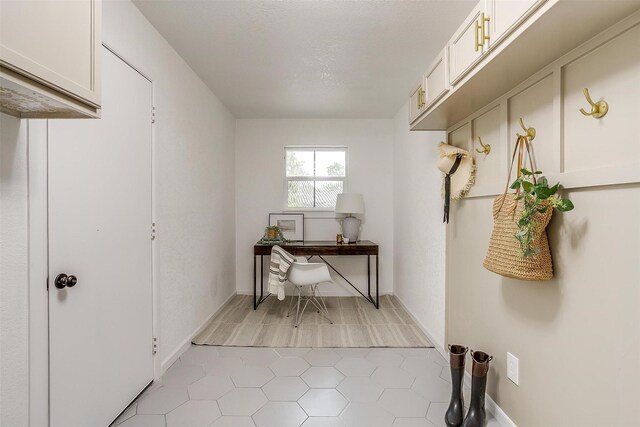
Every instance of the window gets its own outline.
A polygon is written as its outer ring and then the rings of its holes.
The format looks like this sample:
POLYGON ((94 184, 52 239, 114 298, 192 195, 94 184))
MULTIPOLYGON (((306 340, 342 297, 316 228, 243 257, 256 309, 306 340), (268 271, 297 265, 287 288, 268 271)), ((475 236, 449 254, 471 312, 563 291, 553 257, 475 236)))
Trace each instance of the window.
POLYGON ((296 209, 324 209, 329 210, 335 208, 337 194, 343 193, 346 188, 347 164, 346 160, 347 152, 346 147, 285 147, 285 183, 286 207, 296 209))

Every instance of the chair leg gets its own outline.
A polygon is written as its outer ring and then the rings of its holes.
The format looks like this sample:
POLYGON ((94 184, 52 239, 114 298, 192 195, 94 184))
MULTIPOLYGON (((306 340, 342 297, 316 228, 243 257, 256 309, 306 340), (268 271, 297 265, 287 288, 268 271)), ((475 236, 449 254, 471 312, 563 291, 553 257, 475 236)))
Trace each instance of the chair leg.
POLYGON ((295 300, 295 296, 293 295, 292 294, 291 299, 289 305, 288 311, 286 317, 289 317, 291 313, 293 306, 293 301, 295 300))
POLYGON ((300 323, 304 313, 309 303, 313 299, 308 295, 302 295, 303 293, 303 287, 299 287, 299 296, 298 300, 296 318, 295 325, 296 329, 298 327, 300 323), (304 301, 304 305, 303 305, 301 310, 300 311, 300 306, 302 302, 303 301, 304 301))
POLYGON ((302 292, 301 287, 297 287, 298 293, 298 301, 296 305, 296 314, 294 327, 297 328, 299 324, 299 318, 301 299, 301 294, 302 292))
POLYGON ((321 314, 322 309, 316 297, 317 286, 319 285, 315 284, 310 286, 311 292, 312 304, 316 307, 317 313, 321 314))
POLYGON ((318 285, 316 284, 313 290, 313 297, 316 301, 317 303, 316 293, 316 291, 318 295, 322 304, 321 308, 318 303, 317 305, 320 310, 318 312, 322 312, 323 316, 327 318, 332 325, 334 323, 333 322, 329 315, 328 309, 327 308, 323 297, 319 289, 318 290, 318 285))
POLYGON ((317 299, 315 295, 317 285, 312 285, 310 286, 311 292, 310 299, 313 306, 317 309, 318 313, 321 313, 322 309, 322 307, 317 299))
MULTIPOLYGON (((327 314, 328 316, 328 310, 325 303, 324 299, 321 293, 318 288, 318 290, 317 291, 323 306, 324 310, 327 314)), ((331 323, 333 323, 332 321, 331 323)))
MULTIPOLYGON (((317 289, 317 285, 309 286, 310 290, 310 294, 303 295, 303 286, 295 286, 298 292, 297 303, 295 304, 296 310, 294 325, 297 328, 308 305, 310 303, 325 317, 333 324, 332 320, 330 319, 326 305, 322 297, 317 289), (321 296, 322 306, 316 297, 316 291, 321 296)), ((292 296, 290 303, 288 312, 286 317, 289 317, 293 309, 293 301, 296 296, 292 296)))
POLYGON ((305 298, 305 302, 300 313, 298 321, 298 325, 299 325, 301 321, 308 304, 310 300, 307 298, 305 298))

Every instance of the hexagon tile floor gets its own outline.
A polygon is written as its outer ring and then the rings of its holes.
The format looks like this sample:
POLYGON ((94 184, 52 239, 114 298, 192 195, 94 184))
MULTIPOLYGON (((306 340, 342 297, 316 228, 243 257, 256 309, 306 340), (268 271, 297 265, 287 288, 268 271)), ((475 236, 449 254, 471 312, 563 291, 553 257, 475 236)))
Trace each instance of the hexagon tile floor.
MULTIPOLYGON (((120 427, 357 427, 444 427, 443 418, 451 392, 448 364, 434 348, 352 348, 320 349, 192 346, 173 366, 125 411, 114 424, 120 427)), ((500 427, 496 420, 490 419, 487 427, 500 427)), ((467 403, 470 389, 465 389, 467 403)))

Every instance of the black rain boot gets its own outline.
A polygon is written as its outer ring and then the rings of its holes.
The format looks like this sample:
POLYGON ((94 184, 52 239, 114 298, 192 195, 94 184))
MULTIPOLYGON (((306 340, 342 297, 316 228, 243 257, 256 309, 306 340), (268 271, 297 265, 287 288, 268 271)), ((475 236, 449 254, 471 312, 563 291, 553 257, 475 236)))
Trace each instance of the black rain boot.
POLYGON ((487 379, 487 375, 489 368, 489 363, 493 357, 481 351, 473 351, 472 349, 471 353, 473 361, 472 372, 471 396, 469 410, 461 427, 485 427, 486 423, 485 398, 487 379))
POLYGON ((465 368, 465 360, 468 348, 461 345, 449 345, 450 361, 450 367, 452 383, 452 391, 451 400, 448 409, 445 414, 445 422, 448 427, 461 427, 463 420, 464 403, 463 400, 463 383, 465 368))

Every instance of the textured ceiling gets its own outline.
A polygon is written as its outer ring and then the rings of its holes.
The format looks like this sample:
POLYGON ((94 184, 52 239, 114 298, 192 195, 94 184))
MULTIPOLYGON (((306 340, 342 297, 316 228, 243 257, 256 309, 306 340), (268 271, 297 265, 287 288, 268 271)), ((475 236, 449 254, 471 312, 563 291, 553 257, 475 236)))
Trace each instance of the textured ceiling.
POLYGON ((228 108, 239 118, 391 118, 406 100, 412 87, 477 1, 335 1, 331 0, 299 1, 218 1, 134 0, 135 4, 228 108))

